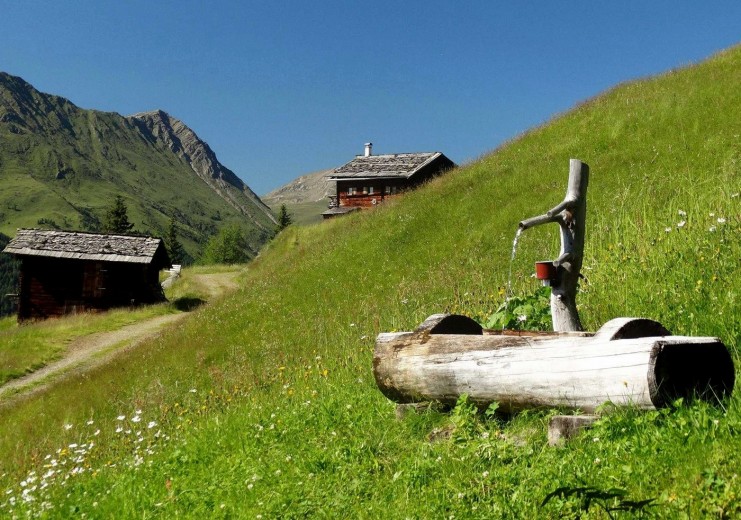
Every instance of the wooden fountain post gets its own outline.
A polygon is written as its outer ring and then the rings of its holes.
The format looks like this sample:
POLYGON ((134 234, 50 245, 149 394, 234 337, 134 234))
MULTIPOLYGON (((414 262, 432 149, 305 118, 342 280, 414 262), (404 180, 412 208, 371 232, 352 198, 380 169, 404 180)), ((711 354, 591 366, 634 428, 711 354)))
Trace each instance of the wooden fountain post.
POLYGON ((523 231, 534 226, 554 222, 559 224, 561 232, 561 243, 560 256, 552 263, 556 268, 556 275, 551 281, 551 307, 553 328, 554 332, 583 331, 576 306, 576 293, 582 265, 585 235, 586 207, 586 194, 589 176, 589 166, 577 159, 571 159, 567 191, 564 200, 545 214, 521 221, 518 226, 523 231))

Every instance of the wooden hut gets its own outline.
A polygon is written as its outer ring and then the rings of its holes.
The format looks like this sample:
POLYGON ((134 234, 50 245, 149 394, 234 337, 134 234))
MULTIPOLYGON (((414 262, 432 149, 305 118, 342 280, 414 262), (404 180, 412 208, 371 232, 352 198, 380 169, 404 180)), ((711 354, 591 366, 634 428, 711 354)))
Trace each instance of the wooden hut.
POLYGON ((21 260, 18 320, 52 317, 75 312, 102 310, 113 307, 155 302, 165 300, 159 281, 159 270, 172 265, 162 239, 150 237, 99 234, 30 229, 20 229, 3 251, 17 256, 21 260))
POLYGON ((372 143, 366 143, 364 155, 357 156, 351 161, 336 169, 328 178, 336 182, 336 195, 330 198, 329 209, 322 214, 325 219, 344 214, 363 208, 371 207, 406 190, 413 188, 457 166, 441 152, 408 153, 372 155, 372 143))

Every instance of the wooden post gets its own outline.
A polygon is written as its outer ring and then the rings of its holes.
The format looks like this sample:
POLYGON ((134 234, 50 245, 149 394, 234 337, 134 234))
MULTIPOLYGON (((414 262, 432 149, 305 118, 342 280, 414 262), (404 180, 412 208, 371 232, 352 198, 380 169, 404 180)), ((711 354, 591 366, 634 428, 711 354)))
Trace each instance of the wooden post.
POLYGON ((557 270, 556 278, 552 282, 551 304, 553 331, 558 332, 579 331, 583 330, 576 307, 576 292, 582 264, 585 234, 586 208, 586 193, 589 175, 589 166, 577 159, 571 159, 567 191, 564 200, 545 214, 524 220, 519 223, 520 230, 524 230, 537 225, 554 222, 559 224, 561 229, 561 248, 559 257, 553 263, 557 270))

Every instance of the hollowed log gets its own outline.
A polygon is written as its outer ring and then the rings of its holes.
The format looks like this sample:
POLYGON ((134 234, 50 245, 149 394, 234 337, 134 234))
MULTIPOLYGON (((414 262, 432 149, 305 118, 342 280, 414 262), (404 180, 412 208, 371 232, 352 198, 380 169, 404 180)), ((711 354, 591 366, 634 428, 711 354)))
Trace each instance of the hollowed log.
POLYGON ((374 360, 374 374, 380 390, 390 399, 399 403, 434 401, 452 405, 465 393, 471 401, 483 406, 496 401, 502 411, 512 412, 535 407, 557 407, 592 411, 606 402, 649 409, 667 406, 679 398, 721 399, 732 392, 735 381, 733 362, 725 345, 718 338, 672 336, 657 322, 642 319, 620 318, 607 323, 595 334, 575 332, 562 333, 506 335, 487 332, 477 335, 475 327, 459 316, 435 315, 415 332, 380 334, 377 339, 374 360), (456 326, 464 327, 465 333, 457 333, 456 326))

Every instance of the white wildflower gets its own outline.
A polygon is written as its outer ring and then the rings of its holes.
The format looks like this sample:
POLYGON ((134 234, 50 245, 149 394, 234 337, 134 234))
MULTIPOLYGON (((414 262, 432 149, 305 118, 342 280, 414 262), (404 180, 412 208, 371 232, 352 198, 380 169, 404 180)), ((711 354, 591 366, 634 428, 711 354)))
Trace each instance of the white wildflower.
POLYGON ((718 223, 721 224, 725 224, 726 222, 726 218, 720 217, 717 220, 718 223))
POLYGON ((670 227, 666 227, 665 230, 666 233, 668 233, 672 231, 672 228, 670 227))
POLYGON ((710 226, 709 228, 709 232, 715 232, 717 228, 715 227, 717 226, 710 226))
POLYGON ((686 222, 687 221, 683 220, 678 223, 677 222, 677 227, 680 228, 684 227, 686 224, 686 222))
POLYGON ((119 415, 116 419, 119 421, 122 421, 126 419, 125 415, 119 415))
POLYGON ((679 215, 683 217, 687 216, 686 215, 686 212, 684 210, 680 209, 679 208, 678 213, 679 215))
POLYGON ((74 426, 71 424, 65 424, 64 427, 65 430, 69 430, 74 426))
POLYGON ((154 421, 150 421, 147 426, 148 429, 151 429, 157 426, 157 423, 154 421))

